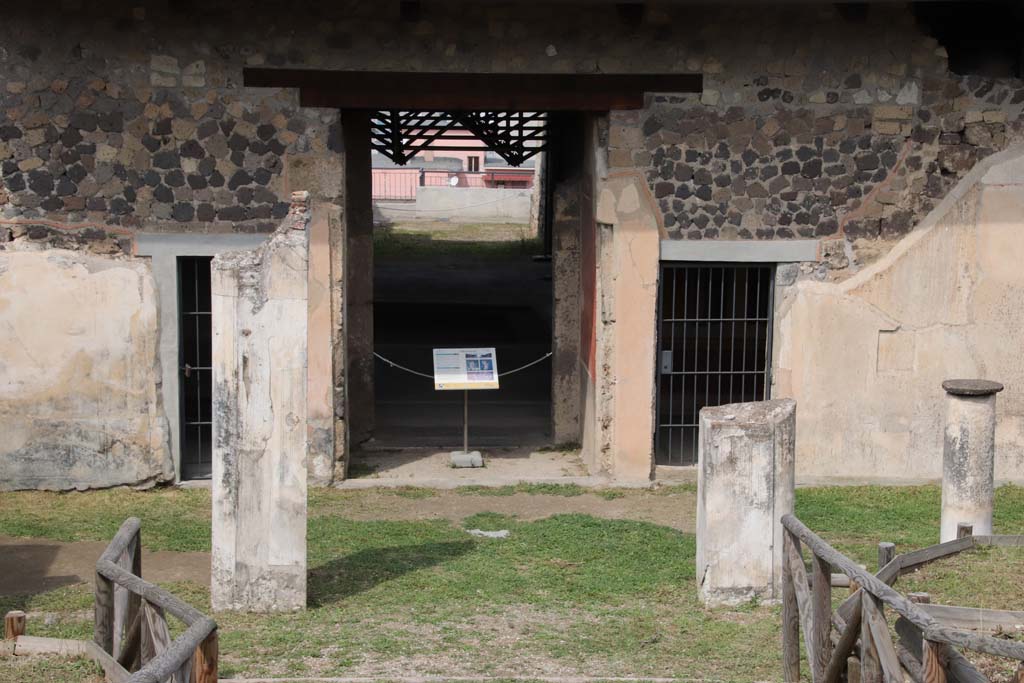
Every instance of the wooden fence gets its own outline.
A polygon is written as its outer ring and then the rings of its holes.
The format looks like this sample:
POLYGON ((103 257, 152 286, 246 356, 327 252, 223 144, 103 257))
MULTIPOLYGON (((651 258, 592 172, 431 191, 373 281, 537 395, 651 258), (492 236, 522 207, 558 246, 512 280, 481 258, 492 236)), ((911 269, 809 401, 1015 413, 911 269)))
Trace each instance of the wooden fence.
MULTIPOLYGON (((783 533, 782 584, 783 672, 785 682, 800 681, 800 634, 802 630, 812 683, 836 683, 841 680, 875 683, 904 682, 905 674, 918 683, 979 683, 989 680, 955 648, 962 648, 1024 662, 1024 642, 977 633, 981 624, 1016 623, 1021 613, 916 604, 890 586, 902 575, 935 560, 980 545, 1024 545, 1024 536, 969 536, 897 556, 891 543, 879 544, 879 571, 872 575, 824 541, 791 514, 782 517, 783 533), (833 612, 831 591, 834 584, 842 585, 844 575, 852 593, 833 612), (894 644, 884 612, 887 607, 900 616, 894 625, 900 641, 894 644), (805 544, 812 552, 809 577, 800 545, 805 544)), ((1017 665, 1017 682, 1024 683, 1024 665, 1017 665)))
POLYGON ((128 518, 96 563, 94 647, 88 648, 112 683, 216 683, 218 651, 217 625, 213 620, 168 592, 142 579, 141 562, 140 519, 128 518), (170 614, 185 624, 186 628, 174 641, 170 637, 165 614, 170 614))

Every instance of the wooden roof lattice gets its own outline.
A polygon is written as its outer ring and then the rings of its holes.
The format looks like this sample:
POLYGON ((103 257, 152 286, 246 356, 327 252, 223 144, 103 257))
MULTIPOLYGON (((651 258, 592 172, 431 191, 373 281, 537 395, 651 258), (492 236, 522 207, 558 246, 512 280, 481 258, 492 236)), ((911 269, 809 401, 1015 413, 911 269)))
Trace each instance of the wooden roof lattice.
POLYGON ((371 147, 398 165, 405 165, 421 151, 494 151, 512 166, 518 166, 545 149, 548 131, 546 112, 468 111, 415 111, 379 110, 370 116, 371 147))

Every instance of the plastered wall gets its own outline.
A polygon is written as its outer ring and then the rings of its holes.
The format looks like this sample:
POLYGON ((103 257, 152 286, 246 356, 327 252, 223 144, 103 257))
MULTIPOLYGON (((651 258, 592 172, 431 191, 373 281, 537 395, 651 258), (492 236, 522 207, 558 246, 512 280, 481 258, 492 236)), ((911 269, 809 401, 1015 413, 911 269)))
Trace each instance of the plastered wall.
POLYGON ((777 290, 773 396, 797 399, 797 474, 803 480, 924 480, 941 478, 944 398, 941 381, 952 378, 985 378, 1005 383, 1007 389, 997 397, 996 480, 1024 481, 1024 362, 1019 335, 1024 327, 1024 272, 1019 265, 1024 262, 1024 149, 1016 147, 981 162, 914 231, 899 241, 888 255, 844 283, 833 284, 804 279, 777 290))
POLYGON ((142 487, 173 479, 173 465, 167 439, 167 426, 158 389, 158 322, 155 284, 148 266, 139 260, 107 258, 75 250, 0 250, 0 402, 0 489, 42 489, 61 490, 130 484, 142 487))

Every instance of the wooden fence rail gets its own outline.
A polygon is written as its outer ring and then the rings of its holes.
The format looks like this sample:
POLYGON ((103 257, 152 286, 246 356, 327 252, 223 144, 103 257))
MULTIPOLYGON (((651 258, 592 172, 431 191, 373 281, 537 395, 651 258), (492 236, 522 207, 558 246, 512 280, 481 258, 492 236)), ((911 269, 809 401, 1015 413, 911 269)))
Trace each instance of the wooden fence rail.
POLYGON ((128 518, 96 563, 94 645, 89 651, 100 664, 110 683, 216 683, 218 652, 217 625, 213 620, 168 592, 142 579, 141 558, 140 519, 128 518), (165 614, 170 614, 185 624, 186 628, 174 641, 170 637, 165 614))
MULTIPOLYGON (((992 621, 1011 620, 1021 613, 963 608, 935 609, 914 603, 891 587, 898 577, 929 562, 980 545, 1020 546, 1024 538, 1017 536, 971 536, 968 528, 964 537, 898 556, 892 543, 879 544, 879 571, 873 575, 825 542, 793 515, 782 516, 784 547, 782 561, 782 644, 784 681, 795 683, 800 680, 800 635, 802 631, 812 683, 838 683, 841 679, 866 683, 903 682, 906 676, 919 683, 980 683, 988 680, 955 648, 962 648, 1024 662, 1024 642, 1002 639, 976 632, 969 618, 992 621), (851 594, 833 613, 831 589, 837 582, 834 570, 847 577, 851 594), (895 625, 900 641, 894 644, 885 615, 886 608, 900 615, 895 625), (812 551, 810 577, 801 551, 804 544, 812 551)), ((1018 667, 1019 683, 1024 683, 1024 663, 1018 667)))

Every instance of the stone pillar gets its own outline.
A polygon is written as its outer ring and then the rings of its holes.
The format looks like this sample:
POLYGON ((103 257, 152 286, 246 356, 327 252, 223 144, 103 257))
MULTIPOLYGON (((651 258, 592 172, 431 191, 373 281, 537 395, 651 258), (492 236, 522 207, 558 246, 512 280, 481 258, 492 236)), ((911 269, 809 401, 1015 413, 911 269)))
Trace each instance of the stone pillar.
POLYGON ((307 454, 309 485, 326 486, 331 484, 334 477, 336 417, 334 407, 334 365, 333 333, 331 253, 329 246, 331 222, 337 220, 337 206, 317 201, 311 208, 311 219, 309 227, 307 353, 307 454))
POLYGON ((254 250, 218 254, 212 264, 213 378, 212 573, 211 599, 214 610, 279 611, 302 609, 306 603, 307 430, 307 388, 308 194, 293 193, 290 215, 268 242, 254 250))
POLYGON ((580 182, 579 177, 559 183, 553 194, 552 247, 552 293, 553 297, 552 344, 552 441, 556 444, 577 443, 581 440, 579 359, 580 353, 580 182))
POLYGON ((347 434, 344 405, 344 344, 342 306, 344 291, 343 273, 344 237, 341 227, 341 217, 344 194, 343 181, 343 155, 335 148, 336 154, 290 154, 285 159, 285 185, 288 190, 308 191, 311 215, 309 227, 307 364, 308 391, 307 396, 308 467, 309 484, 313 486, 328 486, 334 481, 336 463, 344 464, 347 434))
POLYGON ((599 298, 599 324, 596 338, 598 407, 597 421, 603 437, 610 438, 610 443, 600 445, 599 462, 610 460, 611 476, 622 481, 649 481, 654 473, 655 383, 660 236, 659 212, 648 184, 640 172, 608 173, 598 184, 596 220, 598 224, 597 287, 599 298))
POLYGON ((552 114, 549 120, 552 143, 543 155, 543 175, 537 177, 539 187, 534 193, 543 199, 543 235, 550 245, 552 280, 552 318, 551 405, 552 440, 556 444, 580 443, 582 439, 580 358, 581 348, 581 222, 583 211, 583 194, 584 130, 581 115, 564 113, 552 114))
POLYGON ((371 158, 369 119, 367 112, 346 112, 341 115, 344 162, 344 201, 342 217, 344 236, 344 321, 346 338, 347 366, 344 381, 347 385, 346 405, 348 413, 349 447, 370 438, 374 428, 375 418, 373 294, 374 263, 371 158))
POLYGON ((1004 389, 1002 384, 985 380, 946 380, 942 385, 947 394, 947 409, 944 439, 942 499, 940 531, 940 542, 956 539, 958 523, 971 524, 975 535, 991 535, 994 492, 994 474, 996 403, 996 394, 1004 389))
POLYGON ((697 529, 697 577, 701 598, 707 606, 739 604, 755 597, 775 601, 781 597, 782 515, 793 512, 795 477, 795 402, 792 398, 705 408, 700 411, 697 529))

